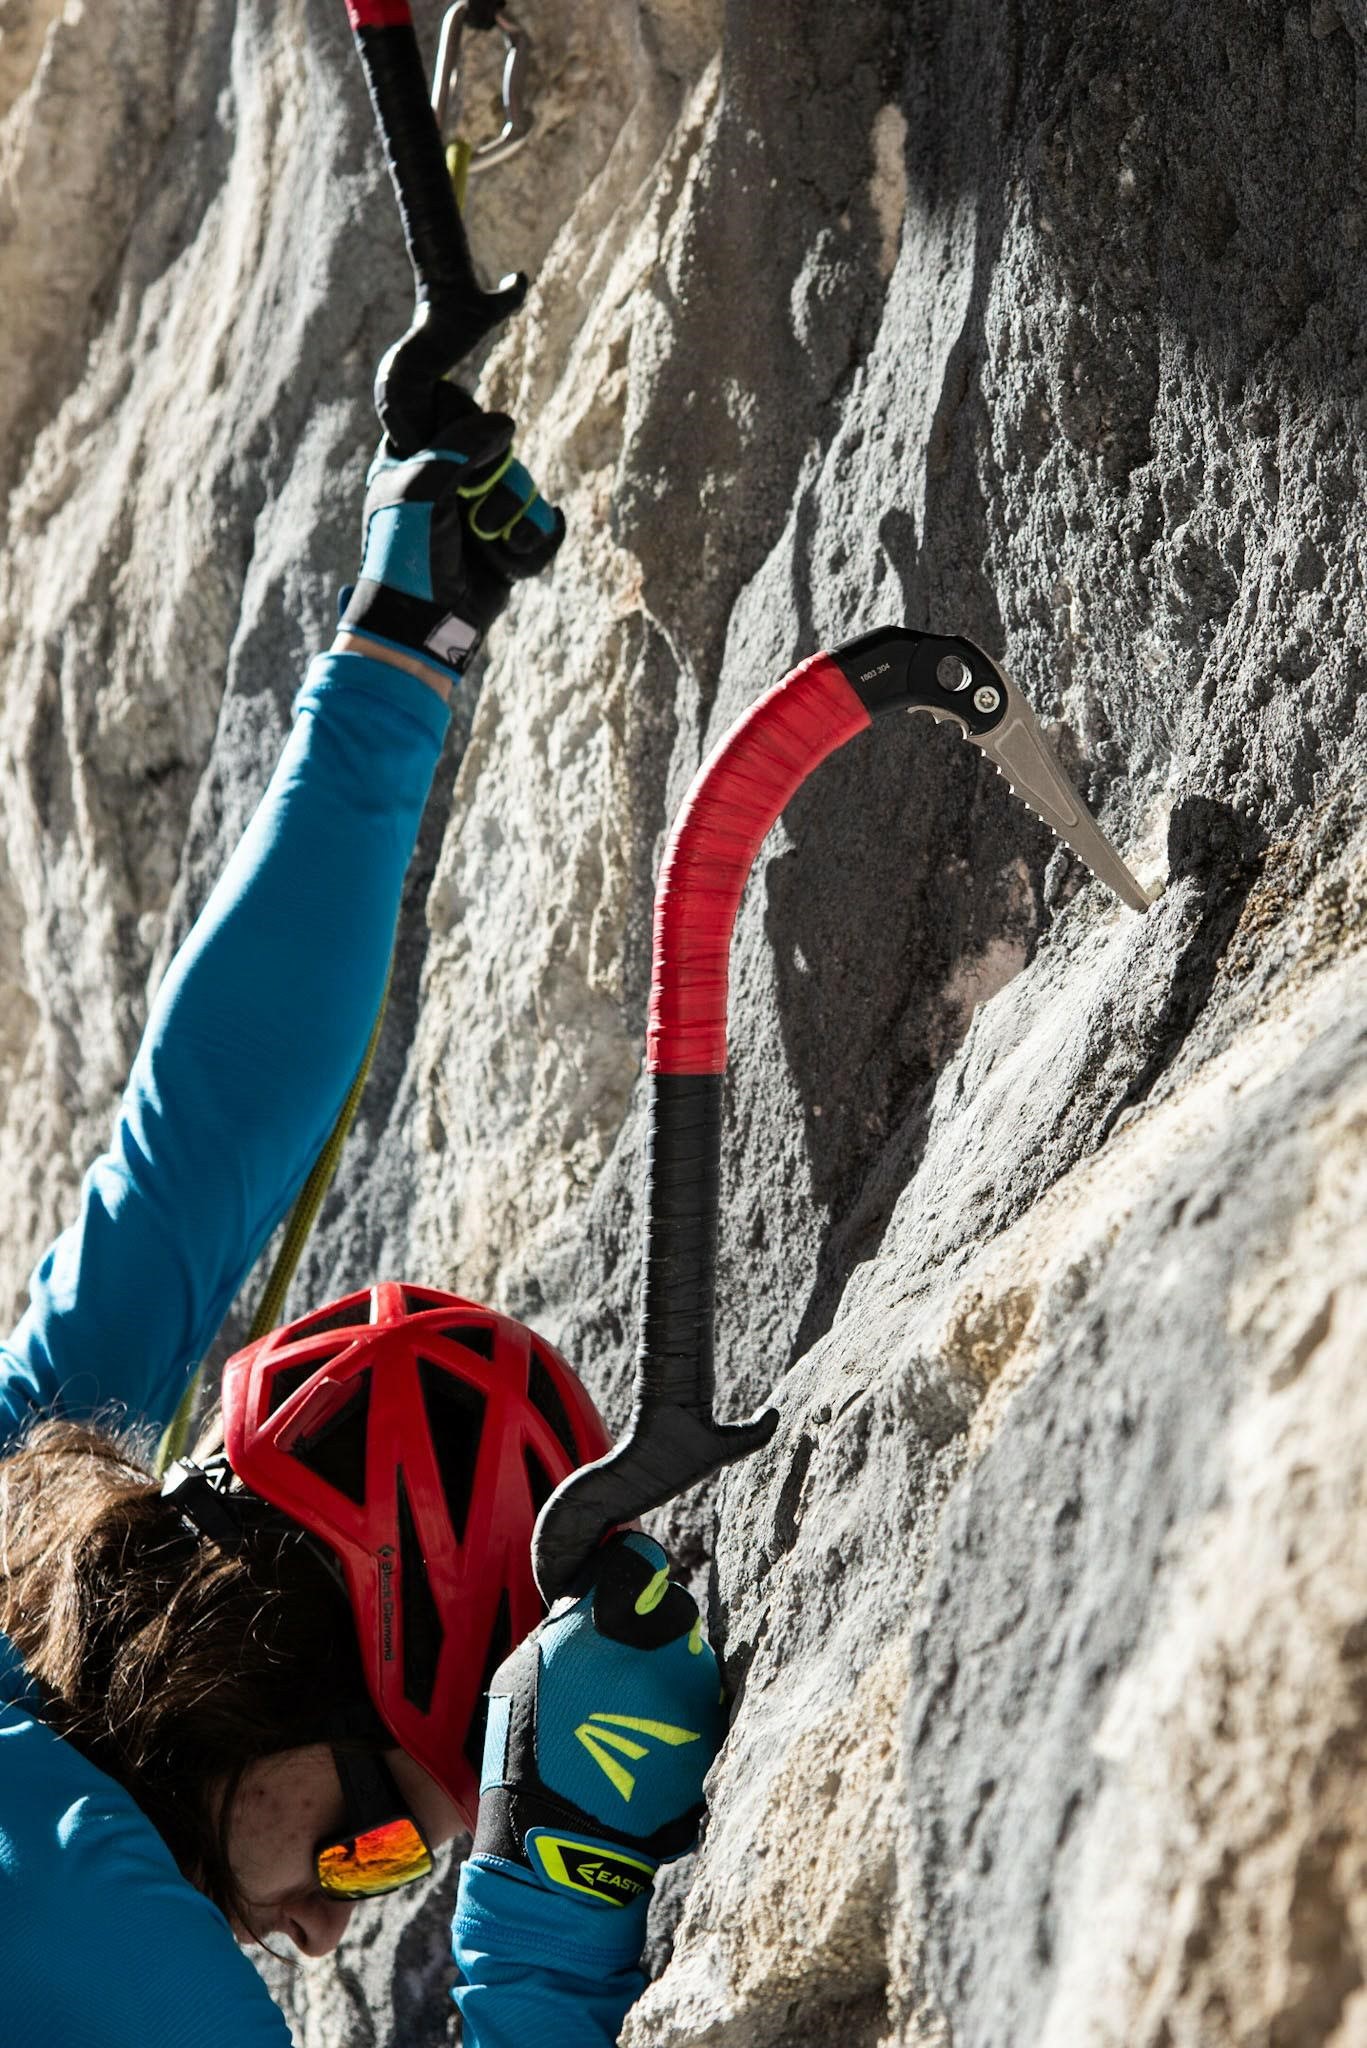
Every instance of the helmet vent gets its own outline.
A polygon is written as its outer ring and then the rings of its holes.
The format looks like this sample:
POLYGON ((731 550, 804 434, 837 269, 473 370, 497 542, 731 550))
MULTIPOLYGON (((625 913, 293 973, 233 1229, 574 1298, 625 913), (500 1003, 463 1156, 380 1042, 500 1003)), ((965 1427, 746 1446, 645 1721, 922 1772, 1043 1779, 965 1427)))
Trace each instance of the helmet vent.
POLYGON ((465 1325, 445 1327, 439 1333, 443 1338, 461 1345, 482 1357, 492 1363, 494 1352, 494 1337, 492 1329, 486 1326, 465 1325))
POLYGON ((363 1295, 322 1311, 317 1315, 292 1326, 290 1330, 291 1341, 314 1337, 345 1328, 368 1325, 369 1320, 369 1295, 363 1295))
POLYGON ((472 1717, 464 1745, 464 1754, 477 1779, 481 1776, 484 1742, 488 1713, 488 1690, 495 1674, 508 1655, 512 1647, 509 1600, 506 1588, 501 1593, 490 1639, 490 1644, 480 1685, 478 1702, 472 1717))
POLYGON ((435 1308, 450 1306, 450 1297, 429 1290, 404 1286, 402 1290, 403 1309, 406 1314, 422 1313, 435 1308))
POLYGON ((428 1427, 449 1514, 457 1540, 463 1542, 479 1456, 486 1404, 484 1395, 451 1372, 421 1356, 417 1362, 428 1427))
POLYGON ((270 1386, 268 1414, 273 1414, 316 1372, 327 1363, 327 1359, 311 1358, 303 1363, 283 1367, 273 1376, 270 1386))
POLYGON ((530 1400, 554 1433, 572 1466, 578 1466, 582 1461, 569 1416, 549 1366, 538 1349, 532 1346, 528 1391, 530 1400))
POLYGON ((422 1714, 430 1710, 443 1638, 443 1630, 428 1578, 409 1503, 401 1467, 397 1479, 403 1644, 403 1685, 405 1698, 422 1714))
POLYGON ((554 1490, 554 1484, 541 1461, 531 1448, 524 1448, 524 1463, 531 1495, 534 1514, 539 1515, 541 1509, 554 1490))
MULTIPOLYGON (((357 1375, 354 1392, 341 1408, 325 1419, 313 1434, 299 1437, 292 1447, 292 1456, 357 1505, 364 1506, 366 1494, 366 1457, 371 1374, 368 1370, 357 1375)), ((307 1371, 316 1372, 325 1361, 313 1360, 307 1371)))

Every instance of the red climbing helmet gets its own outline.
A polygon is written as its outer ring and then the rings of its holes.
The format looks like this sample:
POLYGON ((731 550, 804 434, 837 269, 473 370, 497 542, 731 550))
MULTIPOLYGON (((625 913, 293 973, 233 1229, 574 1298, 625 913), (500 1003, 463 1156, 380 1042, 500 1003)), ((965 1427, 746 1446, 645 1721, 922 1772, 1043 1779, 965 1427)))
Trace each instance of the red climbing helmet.
POLYGON ((611 1447, 605 1427, 575 1373, 554 1349, 520 1323, 454 1294, 386 1282, 328 1305, 270 1333, 231 1358, 223 1368, 222 1403, 227 1459, 240 1481, 320 1539, 339 1560, 353 1612, 372 1703, 397 1742, 446 1789, 472 1828, 477 1807, 484 1695, 495 1669, 543 1616, 532 1571, 529 1545, 538 1508, 565 1476, 611 1447))

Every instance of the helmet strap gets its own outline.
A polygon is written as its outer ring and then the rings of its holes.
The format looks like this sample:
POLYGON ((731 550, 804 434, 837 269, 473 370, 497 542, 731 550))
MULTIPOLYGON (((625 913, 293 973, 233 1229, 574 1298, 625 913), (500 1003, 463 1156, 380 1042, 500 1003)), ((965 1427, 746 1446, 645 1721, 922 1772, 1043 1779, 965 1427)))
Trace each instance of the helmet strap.
POLYGON ((329 1547, 282 1510, 275 1508, 241 1482, 234 1472, 225 1453, 220 1452, 199 1465, 187 1457, 176 1461, 166 1472, 160 1492, 174 1507, 188 1531, 235 1555, 243 1555, 264 1536, 294 1540, 315 1558, 344 1598, 348 1592, 339 1561, 329 1547))
POLYGON ((244 1496, 231 1494, 234 1475, 225 1455, 219 1454, 200 1466, 187 1458, 175 1461, 166 1472, 161 1488, 162 1497, 171 1502, 188 1531, 238 1555, 247 1547, 248 1531, 244 1496))

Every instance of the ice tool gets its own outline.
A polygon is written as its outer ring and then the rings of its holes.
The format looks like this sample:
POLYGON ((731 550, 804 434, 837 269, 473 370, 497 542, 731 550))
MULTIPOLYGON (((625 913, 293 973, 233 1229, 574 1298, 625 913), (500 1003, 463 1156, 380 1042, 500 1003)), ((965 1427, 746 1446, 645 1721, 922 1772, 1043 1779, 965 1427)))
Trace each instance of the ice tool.
POLYGON ((633 1414, 626 1437, 606 1456, 570 1475, 541 1510, 534 1545, 535 1571, 543 1596, 552 1600, 568 1588, 605 1535, 769 1441, 779 1418, 772 1408, 743 1423, 718 1422, 714 1414, 713 1329, 729 950, 739 900, 761 842, 797 789, 828 755, 876 720, 910 709, 955 722, 1009 780, 1013 789, 1127 906, 1143 912, 1150 901, 1062 773, 1027 701, 991 657, 967 639, 886 627, 804 662, 750 706, 699 770, 673 826, 657 885, 647 1049, 649 1087, 644 1280, 633 1414))

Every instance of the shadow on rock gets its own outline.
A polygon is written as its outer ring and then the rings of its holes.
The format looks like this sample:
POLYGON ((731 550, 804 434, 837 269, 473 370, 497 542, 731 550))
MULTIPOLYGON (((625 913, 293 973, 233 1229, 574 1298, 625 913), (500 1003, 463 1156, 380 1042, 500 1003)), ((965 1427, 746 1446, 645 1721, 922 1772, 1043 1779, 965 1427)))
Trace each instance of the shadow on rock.
POLYGON ((1169 825, 1169 891, 1188 880, 1195 885, 1190 897, 1189 928, 1177 952, 1168 993, 1154 1019, 1148 1049, 1128 1087, 1106 1113, 1097 1143, 1103 1143, 1125 1111, 1143 1102, 1176 1059, 1208 1001, 1221 962, 1260 870, 1266 837, 1258 823, 1224 803, 1201 795, 1183 799, 1174 809, 1169 825))
POLYGON ((801 1095, 812 1196, 832 1217, 794 1347, 798 1356, 826 1329, 854 1264, 876 1252, 896 1199, 921 1158, 929 1100, 937 1074, 960 1040, 975 1004, 1011 978, 1030 959, 1042 919, 1041 895, 1052 835, 1020 811, 1005 787, 950 730, 910 716, 857 742, 790 806, 786 822, 797 845, 767 868, 766 932, 776 957, 778 1020, 787 1061, 801 1095))

